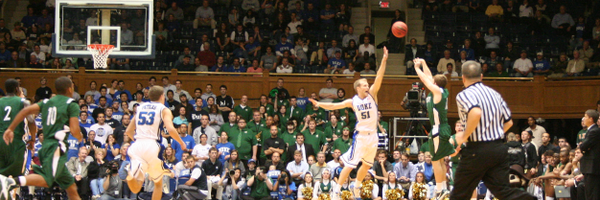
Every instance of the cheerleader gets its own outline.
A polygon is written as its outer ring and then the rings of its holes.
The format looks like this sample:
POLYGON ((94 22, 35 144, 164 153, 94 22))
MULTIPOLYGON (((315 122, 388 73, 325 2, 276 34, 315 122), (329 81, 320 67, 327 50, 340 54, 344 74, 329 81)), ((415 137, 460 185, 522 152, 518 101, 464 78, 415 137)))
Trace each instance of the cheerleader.
POLYGON ((305 196, 304 196, 303 192, 305 189, 306 188, 313 188, 313 194, 315 193, 314 188, 314 184, 312 176, 313 175, 309 172, 307 172, 304 176, 304 180, 302 184, 298 187, 297 199, 300 200, 305 200, 305 196))
POLYGON ((383 184, 382 191, 383 191, 382 196, 383 196, 383 200, 387 200, 387 196, 385 195, 387 190, 398 189, 402 190, 402 186, 401 185, 397 183, 397 179, 395 174, 393 171, 389 171, 391 172, 388 172, 387 182, 383 184))
POLYGON ((416 176, 415 181, 411 186, 408 195, 409 193, 409 198, 407 199, 413 199, 420 200, 431 199, 431 196, 429 192, 427 191, 429 187, 425 181, 425 176, 423 172, 417 172, 416 176), (426 190, 422 192, 421 193, 421 194, 425 194, 425 196, 413 196, 413 190, 416 189, 417 189, 418 184, 422 184, 422 190, 426 190))
POLYGON ((317 181, 314 188, 313 193, 313 199, 317 199, 320 194, 328 194, 333 191, 331 189, 338 185, 333 181, 331 179, 331 173, 329 169, 328 168, 324 168, 322 172, 322 177, 321 181, 317 181))

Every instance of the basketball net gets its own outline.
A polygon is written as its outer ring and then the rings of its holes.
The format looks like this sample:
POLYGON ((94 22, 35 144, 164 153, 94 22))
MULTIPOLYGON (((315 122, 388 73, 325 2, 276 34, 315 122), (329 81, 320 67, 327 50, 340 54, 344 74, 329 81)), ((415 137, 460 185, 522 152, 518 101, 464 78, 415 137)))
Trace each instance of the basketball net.
POLYGON ((107 67, 107 60, 109 55, 115 47, 113 45, 103 44, 90 44, 89 46, 88 44, 88 49, 92 54, 92 55, 94 62, 94 69, 106 69, 107 67))

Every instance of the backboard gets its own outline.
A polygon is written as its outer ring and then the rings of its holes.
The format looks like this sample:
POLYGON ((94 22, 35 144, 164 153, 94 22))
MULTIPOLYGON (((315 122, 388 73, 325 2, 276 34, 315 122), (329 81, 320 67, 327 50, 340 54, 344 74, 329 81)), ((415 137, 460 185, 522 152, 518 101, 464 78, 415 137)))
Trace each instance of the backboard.
POLYGON ((153 21, 154 5, 153 0, 103 0, 99 1, 89 0, 56 0, 56 4, 55 11, 56 15, 55 22, 55 32, 52 38, 52 51, 54 56, 61 57, 91 57, 91 53, 87 49, 87 45, 92 44, 110 44, 116 46, 109 57, 114 58, 145 58, 149 59, 154 58, 155 52, 155 43, 153 21))

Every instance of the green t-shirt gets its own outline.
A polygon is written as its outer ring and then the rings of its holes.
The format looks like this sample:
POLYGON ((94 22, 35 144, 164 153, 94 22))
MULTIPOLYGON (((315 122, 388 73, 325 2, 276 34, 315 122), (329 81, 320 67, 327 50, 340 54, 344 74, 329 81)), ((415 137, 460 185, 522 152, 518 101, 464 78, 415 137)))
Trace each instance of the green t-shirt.
MULTIPOLYGON (((389 126, 388 122, 382 121, 381 121, 378 123, 382 126, 386 133, 389 133, 389 126)), ((378 132, 380 132, 379 128, 378 127, 378 132)))
MULTIPOLYGON (((233 126, 228 122, 224 123, 221 127, 220 131, 218 131, 218 133, 219 137, 221 134, 221 132, 231 133, 231 130, 239 129, 238 128, 237 124, 233 124, 233 126)), ((231 136, 229 136, 229 140, 231 140, 231 136)))
POLYGON ((253 185, 251 187, 251 192, 250 196, 254 198, 261 198, 268 197, 270 194, 267 184, 265 181, 266 179, 262 181, 256 177, 255 177, 253 185))
POLYGON ((286 130, 282 132, 280 132, 279 137, 280 138, 282 138, 287 145, 288 147, 295 144, 296 140, 296 136, 298 133, 298 132, 294 130, 292 133, 290 133, 286 130))
POLYGON ((348 140, 344 140, 341 136, 340 138, 336 139, 333 144, 332 150, 339 149, 341 152, 343 154, 348 151, 352 143, 352 140, 349 136, 348 140))
POLYGON ((302 132, 305 138, 305 144, 311 144, 315 152, 319 152, 321 148, 322 145, 326 143, 326 138, 323 132, 319 130, 315 130, 315 133, 313 134, 312 135, 308 129, 302 132))
POLYGON ((585 135, 587 131, 587 129, 583 129, 579 131, 577 135, 576 143, 579 144, 579 143, 584 141, 585 139, 585 135))
POLYGON ((252 119, 253 115, 253 109, 248 106, 247 106, 243 108, 242 107, 241 105, 236 105, 233 111, 242 118, 246 120, 247 122, 252 119))
MULTIPOLYGON (((277 100, 277 107, 279 107, 283 105, 287 106, 285 107, 288 108, 289 106, 290 105, 288 100, 286 99, 280 99, 282 100, 277 100)), ((279 111, 278 109, 277 112, 279 111)))
POLYGON ((299 121, 302 121, 303 117, 304 119, 305 114, 304 110, 298 107, 296 107, 293 109, 293 113, 290 115, 291 111, 292 113, 291 107, 288 107, 286 112, 286 116, 293 118, 299 121))
POLYGON ((246 129, 250 130, 256 134, 257 134, 264 128, 266 128, 266 123, 264 119, 261 119, 259 123, 257 125, 254 120, 249 121, 248 120, 246 129))
MULTIPOLYGON (((16 116, 24 107, 24 103, 22 103, 26 100, 17 96, 9 96, 0 98, 0 116, 3 120, 0 121, 0 133, 4 133, 5 130, 9 127, 13 120, 16 116)), ((24 135, 24 123, 22 122, 14 129, 14 138, 19 139, 24 135)), ((4 141, 1 137, 0 141, 4 141)))
MULTIPOLYGON (((274 106, 271 104, 268 104, 264 105, 261 106, 265 106, 265 109, 268 116, 273 116, 275 112, 274 106)), ((260 110, 260 106, 256 108, 256 110, 260 110)))
POLYGON ((327 116, 325 110, 321 108, 320 108, 316 110, 313 109, 307 110, 306 115, 313 115, 313 120, 314 118, 317 122, 328 119, 327 118, 327 116))
POLYGON ((327 138, 332 138, 333 134, 339 136, 342 134, 343 122, 338 122, 335 128, 332 126, 331 122, 327 122, 325 126, 324 133, 327 138))
MULTIPOLYGON (((69 125, 69 119, 73 117, 78 117, 80 111, 76 101, 73 99, 62 95, 58 95, 50 99, 46 99, 41 101, 37 103, 40 108, 42 112, 42 126, 44 131, 44 135, 46 139, 54 139, 54 135, 55 133, 64 129, 64 125, 69 125)), ((65 137, 66 140, 69 137, 65 137)))
POLYGON ((245 129, 242 130, 238 129, 232 129, 229 133, 229 141, 234 145, 236 150, 238 150, 239 155, 240 159, 247 160, 251 158, 252 158, 252 147, 258 144, 255 135, 251 130, 245 129))
POLYGON ((283 115, 280 113, 278 113, 279 119, 279 127, 282 128, 286 128, 287 126, 287 124, 290 118, 289 119, 289 115, 283 115))

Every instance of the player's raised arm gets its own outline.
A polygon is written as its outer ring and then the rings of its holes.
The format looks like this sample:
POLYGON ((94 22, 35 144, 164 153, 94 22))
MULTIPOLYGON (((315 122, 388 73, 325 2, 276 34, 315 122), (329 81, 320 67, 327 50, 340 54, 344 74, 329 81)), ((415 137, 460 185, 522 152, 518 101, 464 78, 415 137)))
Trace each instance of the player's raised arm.
POLYGON ((344 108, 351 108, 352 106, 352 99, 348 99, 342 102, 336 103, 325 103, 319 102, 313 99, 309 98, 309 100, 313 105, 314 106, 320 107, 327 110, 336 110, 344 108))
POLYGON ((12 142, 14 138, 14 130, 19 123, 22 123, 26 116, 32 115, 36 115, 40 112, 40 108, 38 104, 34 104, 34 105, 26 107, 19 112, 15 117, 8 128, 4 131, 3 138, 4 140, 7 145, 11 143, 13 143, 12 142))
POLYGON ((163 109, 161 112, 163 117, 163 121, 164 125, 169 133, 170 136, 178 142, 181 146, 182 150, 184 150, 185 152, 187 146, 183 141, 177 131, 173 124, 173 116, 170 110, 168 109, 163 109))
POLYGON ((417 58, 412 61, 415 63, 414 69, 415 67, 416 72, 420 79, 423 83, 430 91, 434 96, 434 102, 439 102, 441 99, 441 93, 442 91, 440 87, 436 85, 432 76, 424 59, 417 58), (419 66, 422 66, 424 71, 430 72, 428 74, 422 71, 419 66))
POLYGON ((374 82, 370 88, 369 92, 373 97, 377 102, 377 94, 381 86, 386 69, 387 64, 388 52, 387 48, 385 46, 383 49, 383 55, 381 63, 379 68, 374 82))

